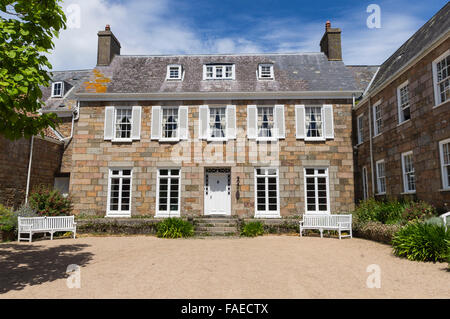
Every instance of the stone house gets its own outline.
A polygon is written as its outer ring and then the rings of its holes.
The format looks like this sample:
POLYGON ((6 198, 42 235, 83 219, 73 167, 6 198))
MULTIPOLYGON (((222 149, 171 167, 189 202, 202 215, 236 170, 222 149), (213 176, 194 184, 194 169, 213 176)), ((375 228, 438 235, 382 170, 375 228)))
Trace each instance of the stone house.
POLYGON ((348 212, 354 208, 354 165, 352 147, 352 110, 354 99, 362 94, 365 88, 358 79, 363 68, 352 69, 343 64, 341 50, 341 30, 327 23, 318 53, 266 54, 177 55, 169 56, 129 56, 120 54, 121 45, 108 26, 98 33, 98 53, 97 66, 89 72, 88 79, 74 89, 79 105, 71 143, 70 181, 70 192, 74 200, 74 212, 114 217, 129 217, 135 215, 152 215, 156 217, 216 215, 273 218, 313 213, 348 212))
POLYGON ((386 197, 419 199, 432 203, 443 210, 449 211, 445 206, 450 204, 450 30, 450 4, 448 3, 425 24, 392 55, 381 65, 374 78, 361 99, 353 109, 353 117, 355 156, 355 197, 359 200, 374 196, 381 199, 386 197))
POLYGON ((69 192, 69 178, 71 169, 72 133, 73 124, 77 117, 77 101, 73 94, 75 89, 87 75, 89 71, 59 71, 52 74, 52 85, 47 88, 42 88, 42 99, 46 106, 41 109, 41 113, 50 112, 56 113, 60 121, 57 129, 47 128, 40 134, 28 139, 23 138, 15 141, 11 141, 0 135, 0 181, 0 203, 9 207, 17 208, 25 202, 26 195, 39 185, 53 186, 61 190, 63 194, 69 192))

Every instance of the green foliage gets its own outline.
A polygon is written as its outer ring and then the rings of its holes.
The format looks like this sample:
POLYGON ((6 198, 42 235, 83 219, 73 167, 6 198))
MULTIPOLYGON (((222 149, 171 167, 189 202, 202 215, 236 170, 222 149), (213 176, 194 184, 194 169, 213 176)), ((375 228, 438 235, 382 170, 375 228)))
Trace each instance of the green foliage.
POLYGON ((241 232, 241 236, 249 237, 253 237, 260 236, 264 234, 264 228, 263 224, 259 221, 256 221, 252 222, 244 223, 242 226, 241 232))
POLYGON ((62 9, 59 5, 60 0, 1 0, 0 6, 0 134, 10 139, 17 139, 23 137, 29 137, 38 133, 48 126, 55 127, 57 118, 55 114, 45 114, 39 115, 38 111, 42 105, 42 95, 40 87, 48 87, 50 79, 47 69, 53 68, 44 54, 55 48, 51 38, 58 36, 60 30, 66 28, 65 22, 66 18, 62 9))
POLYGON ((179 218, 168 218, 157 224, 157 236, 163 238, 176 238, 189 237, 193 236, 194 232, 194 228, 192 224, 179 218))
POLYGON ((447 230, 442 226, 424 223, 416 221, 410 223, 401 229, 396 233, 392 242, 394 254, 400 257, 404 257, 410 260, 423 261, 431 261, 435 262, 446 261, 449 255, 450 243, 450 230, 447 230))
POLYGON ((432 217, 426 220, 425 221, 426 224, 431 224, 440 226, 444 226, 444 222, 442 218, 438 217, 432 217))
POLYGON ((31 194, 29 198, 29 203, 32 208, 36 210, 37 214, 41 216, 66 216, 71 214, 72 208, 72 201, 70 197, 64 197, 58 190, 50 188, 47 186, 40 186, 34 190, 31 194))
POLYGON ((16 229, 17 223, 17 217, 15 213, 10 209, 7 208, 1 204, 0 205, 0 230, 3 231, 12 231, 16 229))
POLYGON ((371 221, 376 222, 380 222, 384 224, 394 224, 400 222, 402 219, 402 214, 405 209, 409 205, 408 201, 403 203, 398 201, 393 200, 384 202, 385 201, 378 201, 372 198, 360 202, 357 208, 353 214, 354 214, 355 219, 361 222, 367 222, 371 221))
POLYGON ((436 215, 436 209, 431 205, 423 201, 418 201, 420 202, 413 202, 407 207, 405 209, 402 215, 402 217, 405 221, 409 221, 418 220, 422 221, 428 218, 432 217, 436 215))

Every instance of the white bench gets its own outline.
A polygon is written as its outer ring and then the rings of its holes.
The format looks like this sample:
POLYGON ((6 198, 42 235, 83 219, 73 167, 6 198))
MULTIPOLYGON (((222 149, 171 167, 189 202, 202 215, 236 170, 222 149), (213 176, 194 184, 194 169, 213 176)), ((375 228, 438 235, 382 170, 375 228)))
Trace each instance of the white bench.
POLYGON ((76 223, 74 220, 74 216, 47 216, 45 217, 18 217, 18 241, 23 240, 27 240, 30 242, 32 241, 32 237, 34 233, 51 233, 51 241, 53 238, 53 233, 60 231, 69 231, 73 233, 74 239, 76 235, 76 223), (28 234, 28 237, 21 237, 21 234, 28 234))
POLYGON ((352 238, 352 215, 342 215, 320 214, 322 215, 314 214, 305 214, 299 224, 300 230, 300 237, 302 237, 303 230, 309 229, 318 230, 320 231, 321 238, 323 238, 323 230, 335 230, 339 232, 339 239, 344 237, 348 237, 352 238), (347 235, 342 235, 341 232, 343 231, 347 231, 350 233, 347 235))
POLYGON ((450 218, 450 212, 446 212, 448 213, 445 213, 439 216, 440 217, 442 218, 444 223, 445 229, 447 229, 447 219, 450 218))

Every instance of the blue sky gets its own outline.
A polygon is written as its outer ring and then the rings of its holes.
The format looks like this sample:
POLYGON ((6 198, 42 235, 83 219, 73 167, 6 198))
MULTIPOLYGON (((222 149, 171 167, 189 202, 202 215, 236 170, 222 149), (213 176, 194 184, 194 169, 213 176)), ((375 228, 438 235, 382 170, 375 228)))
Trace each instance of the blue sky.
POLYGON ((102 30, 106 24, 110 24, 112 30, 122 44, 121 54, 166 54, 231 53, 286 52, 320 52, 319 43, 324 31, 324 25, 327 20, 331 21, 333 27, 342 28, 342 38, 343 56, 345 64, 380 64, 443 6, 447 1, 434 0, 358 1, 336 1, 322 0, 318 1, 252 0, 65 0, 62 5, 73 18, 76 26, 63 31, 55 43, 55 49, 50 57, 55 70, 93 68, 96 62, 97 31, 102 30), (381 29, 369 29, 366 25, 366 20, 370 13, 365 12, 371 2, 381 7, 381 29))

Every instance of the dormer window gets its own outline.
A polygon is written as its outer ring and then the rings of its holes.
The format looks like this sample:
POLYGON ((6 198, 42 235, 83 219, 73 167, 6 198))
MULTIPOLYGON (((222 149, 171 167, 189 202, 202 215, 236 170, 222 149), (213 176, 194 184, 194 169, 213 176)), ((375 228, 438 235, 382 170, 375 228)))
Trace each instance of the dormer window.
POLYGON ((273 80, 274 78, 273 64, 260 64, 258 68, 258 75, 259 79, 266 80, 273 80))
POLYGON ((166 79, 169 80, 182 80, 182 66, 178 64, 167 65, 167 75, 166 79))
POLYGON ((53 83, 52 84, 52 90, 51 97, 62 97, 63 95, 63 88, 64 90, 63 82, 55 82, 53 83))
POLYGON ((208 65, 204 65, 203 73, 204 73, 203 79, 205 80, 216 79, 235 79, 235 65, 233 64, 206 64, 208 65))

